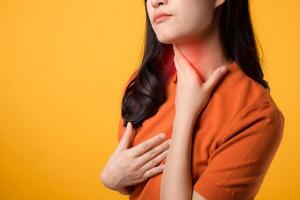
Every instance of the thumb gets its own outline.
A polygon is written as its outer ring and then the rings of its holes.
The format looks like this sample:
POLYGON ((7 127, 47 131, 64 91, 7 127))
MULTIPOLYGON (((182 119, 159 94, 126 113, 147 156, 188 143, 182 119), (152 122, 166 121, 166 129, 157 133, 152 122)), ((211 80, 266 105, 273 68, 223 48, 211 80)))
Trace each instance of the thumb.
POLYGON ((209 93, 210 93, 216 85, 220 80, 226 73, 228 71, 228 67, 224 66, 220 66, 222 67, 217 68, 203 85, 203 88, 204 86, 209 93))
POLYGON ((134 132, 132 125, 132 123, 131 122, 127 122, 125 131, 124 132, 122 137, 118 146, 119 150, 123 150, 128 148, 129 145, 133 138, 134 132))

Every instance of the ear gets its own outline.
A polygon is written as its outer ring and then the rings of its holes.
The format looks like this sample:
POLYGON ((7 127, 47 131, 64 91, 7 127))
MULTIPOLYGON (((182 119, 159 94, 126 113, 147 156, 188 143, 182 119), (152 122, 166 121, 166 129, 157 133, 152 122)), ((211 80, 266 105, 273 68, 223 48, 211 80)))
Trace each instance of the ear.
POLYGON ((215 8, 216 8, 225 2, 227 0, 215 0, 215 8))

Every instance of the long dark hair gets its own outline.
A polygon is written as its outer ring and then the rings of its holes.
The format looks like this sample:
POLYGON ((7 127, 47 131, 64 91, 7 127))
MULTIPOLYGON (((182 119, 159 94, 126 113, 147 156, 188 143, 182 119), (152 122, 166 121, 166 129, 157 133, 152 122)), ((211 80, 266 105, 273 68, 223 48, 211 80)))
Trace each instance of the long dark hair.
MULTIPOLYGON (((164 44, 159 42, 149 20, 148 13, 146 16, 146 31, 144 49, 142 60, 139 68, 135 71, 135 75, 129 82, 123 94, 121 108, 121 113, 123 120, 123 126, 126 126, 127 122, 130 121, 135 129, 141 126, 144 120, 156 114, 160 106, 165 102, 166 98, 164 83, 161 78, 161 69, 165 63, 164 60, 170 49, 171 44, 164 44)), ((248 76, 260 84, 270 92, 270 89, 267 81, 263 79, 264 74, 261 67, 256 44, 256 40, 250 16, 248 0, 226 0, 223 4, 215 9, 220 9, 219 27, 222 46, 224 49, 225 55, 228 60, 234 60, 248 76)), ((145 5, 146 14, 147 12, 146 3, 145 5)))

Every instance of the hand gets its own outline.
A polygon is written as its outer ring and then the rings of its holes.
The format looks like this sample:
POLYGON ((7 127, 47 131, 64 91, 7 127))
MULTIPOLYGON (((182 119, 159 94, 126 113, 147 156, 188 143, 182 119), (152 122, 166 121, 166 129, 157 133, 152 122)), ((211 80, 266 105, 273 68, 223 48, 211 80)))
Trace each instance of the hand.
POLYGON ((200 113, 207 103, 209 99, 212 90, 217 83, 223 76, 227 70, 227 67, 224 66, 220 67, 214 71, 207 81, 203 82, 199 76, 197 71, 193 67, 185 58, 180 51, 177 45, 173 43, 173 49, 175 54, 174 59, 175 69, 176 67, 177 78, 176 95, 175 99, 176 115, 178 114, 181 119, 185 119, 192 120, 196 118, 200 113), (223 68, 226 71, 222 71, 223 68))
POLYGON ((158 165, 166 158, 168 151, 170 139, 165 141, 166 137, 162 138, 158 137, 162 134, 157 135, 133 147, 128 149, 133 137, 132 125, 129 121, 124 132, 119 144, 106 165, 101 174, 101 179, 105 186, 111 189, 126 192, 125 187, 132 186, 139 183, 143 182, 149 178, 157 174, 162 172, 164 168, 164 164, 158 165))

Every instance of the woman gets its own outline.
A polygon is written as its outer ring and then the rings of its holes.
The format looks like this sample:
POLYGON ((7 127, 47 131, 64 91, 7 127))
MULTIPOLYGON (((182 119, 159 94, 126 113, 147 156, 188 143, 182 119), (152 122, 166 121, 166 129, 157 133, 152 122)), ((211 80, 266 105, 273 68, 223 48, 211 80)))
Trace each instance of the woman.
POLYGON ((249 12, 248 0, 147 0, 145 3, 147 15, 147 30, 144 56, 140 67, 128 81, 123 91, 122 112, 119 127, 119 145, 101 174, 101 179, 106 186, 125 194, 130 194, 130 199, 148 200, 152 199, 171 200, 228 199, 254 199, 260 187, 282 139, 284 124, 284 116, 271 97, 268 83, 263 78, 249 12), (165 133, 165 139, 158 139, 159 133, 165 133))

